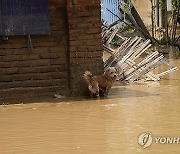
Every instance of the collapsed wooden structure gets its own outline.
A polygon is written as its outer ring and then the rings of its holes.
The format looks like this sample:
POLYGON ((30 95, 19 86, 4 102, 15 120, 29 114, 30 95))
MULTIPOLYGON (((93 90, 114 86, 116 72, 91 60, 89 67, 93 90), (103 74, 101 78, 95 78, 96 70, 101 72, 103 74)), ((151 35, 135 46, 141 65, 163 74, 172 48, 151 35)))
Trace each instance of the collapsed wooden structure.
POLYGON ((178 70, 177 67, 174 67, 170 65, 167 61, 164 56, 157 51, 152 51, 146 50, 151 46, 151 42, 149 39, 145 40, 141 37, 135 36, 136 37, 125 38, 118 34, 119 29, 120 28, 116 26, 110 27, 109 27, 105 25, 102 27, 102 35, 104 50, 111 54, 111 55, 104 63, 104 68, 106 69, 109 67, 113 66, 121 70, 122 70, 118 78, 120 80, 130 80, 134 81, 139 79, 142 78, 148 80, 158 81, 161 77, 174 71, 178 70), (153 73, 153 70, 162 65, 166 65, 167 66, 167 70, 157 73, 158 74, 153 73), (113 41, 115 37, 116 40, 120 40, 121 43, 116 46, 113 45, 113 41))

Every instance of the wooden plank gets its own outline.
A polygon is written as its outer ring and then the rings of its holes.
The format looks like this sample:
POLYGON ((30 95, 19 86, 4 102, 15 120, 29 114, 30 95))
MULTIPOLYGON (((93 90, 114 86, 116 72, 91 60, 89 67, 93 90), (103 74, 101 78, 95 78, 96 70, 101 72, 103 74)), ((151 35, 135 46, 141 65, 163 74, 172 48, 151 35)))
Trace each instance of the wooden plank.
POLYGON ((178 68, 176 67, 174 67, 170 69, 161 73, 157 74, 158 77, 161 77, 170 73, 178 70, 178 68))
POLYGON ((144 67, 146 68, 138 74, 133 75, 130 79, 134 81, 135 80, 136 80, 147 73, 154 69, 158 66, 162 64, 162 62, 160 60, 164 58, 162 54, 161 56, 152 61, 149 65, 148 63, 148 66, 144 67))

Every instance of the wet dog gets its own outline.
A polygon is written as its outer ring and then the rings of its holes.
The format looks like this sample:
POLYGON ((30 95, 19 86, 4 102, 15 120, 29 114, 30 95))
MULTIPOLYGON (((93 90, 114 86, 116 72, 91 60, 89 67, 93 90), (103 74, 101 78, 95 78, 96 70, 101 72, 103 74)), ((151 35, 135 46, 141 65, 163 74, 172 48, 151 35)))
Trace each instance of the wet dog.
POLYGON ((113 84, 116 80, 117 76, 118 72, 117 74, 117 69, 113 67, 110 67, 106 70, 105 71, 103 75, 95 76, 94 76, 90 73, 92 72, 86 71, 83 76, 88 85, 89 90, 91 94, 92 95, 96 95, 94 96, 99 97, 99 93, 102 92, 104 96, 107 96, 113 84))

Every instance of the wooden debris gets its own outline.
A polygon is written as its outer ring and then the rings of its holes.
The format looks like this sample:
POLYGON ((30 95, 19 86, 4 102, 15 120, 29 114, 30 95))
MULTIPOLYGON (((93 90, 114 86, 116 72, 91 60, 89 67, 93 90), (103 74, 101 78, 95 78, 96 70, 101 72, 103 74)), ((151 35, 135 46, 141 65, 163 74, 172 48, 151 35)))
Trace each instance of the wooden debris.
POLYGON ((115 26, 113 27, 103 26, 103 30, 102 33, 104 50, 111 54, 111 55, 104 63, 104 68, 106 69, 109 67, 115 67, 120 70, 124 70, 119 74, 118 79, 121 80, 129 80, 134 81, 142 78, 142 77, 148 80, 158 81, 161 77, 177 70, 177 67, 174 67, 168 64, 165 59, 163 55, 162 55, 157 51, 152 52, 148 52, 147 50, 151 45, 151 39, 143 40, 143 38, 137 36, 128 38, 121 37, 118 33, 120 30, 120 28, 115 26), (156 74, 155 74, 151 71, 162 65, 166 65, 167 66, 167 70, 163 72, 156 74), (121 40, 122 43, 117 46, 113 46, 113 40, 116 36, 116 40, 121 40))

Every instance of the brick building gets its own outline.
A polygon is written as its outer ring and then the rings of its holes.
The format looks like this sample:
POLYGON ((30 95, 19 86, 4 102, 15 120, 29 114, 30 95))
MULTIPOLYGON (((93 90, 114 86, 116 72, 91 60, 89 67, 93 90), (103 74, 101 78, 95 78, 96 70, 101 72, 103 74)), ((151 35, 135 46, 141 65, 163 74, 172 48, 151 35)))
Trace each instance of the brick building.
POLYGON ((27 36, 8 36, 8 40, 0 40, 0 87, 1 99, 7 99, 11 94, 11 98, 16 97, 38 96, 53 95, 55 92, 63 95, 83 95, 85 91, 85 84, 82 80, 82 75, 85 70, 89 70, 96 74, 102 73, 103 69, 103 63, 102 58, 103 50, 101 38, 100 7, 100 0, 49 0, 48 10, 51 33, 47 35, 31 35, 31 40, 33 48, 30 52, 27 43, 28 41, 27 36))

